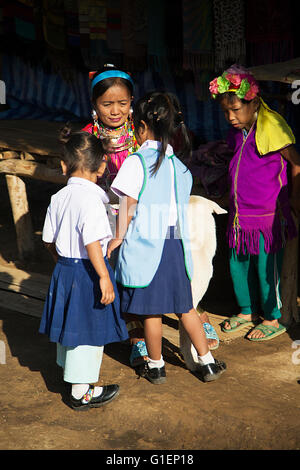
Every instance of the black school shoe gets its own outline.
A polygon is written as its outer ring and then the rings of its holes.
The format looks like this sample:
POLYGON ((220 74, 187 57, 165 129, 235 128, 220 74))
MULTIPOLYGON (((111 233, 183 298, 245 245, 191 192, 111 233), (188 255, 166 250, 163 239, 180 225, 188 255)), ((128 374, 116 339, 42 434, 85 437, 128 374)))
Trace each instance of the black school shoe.
POLYGON ((166 382, 166 377, 165 366, 164 366, 160 368, 150 368, 147 364, 143 377, 147 379, 149 381, 154 384, 161 384, 166 382))
POLYGON ((225 372, 226 368, 226 364, 223 362, 216 359, 215 358, 215 363, 211 363, 206 365, 201 365, 199 366, 199 370, 201 377, 204 382, 208 382, 217 380, 223 372, 225 372))
POLYGON ((116 384, 112 384, 114 385, 109 385, 103 386, 103 390, 101 394, 97 397, 93 397, 94 390, 94 386, 90 384, 88 391, 84 394, 82 398, 76 400, 71 394, 70 400, 70 404, 73 409, 78 410, 86 410, 90 408, 96 408, 104 405, 105 404, 110 402, 118 396, 120 387, 116 384))

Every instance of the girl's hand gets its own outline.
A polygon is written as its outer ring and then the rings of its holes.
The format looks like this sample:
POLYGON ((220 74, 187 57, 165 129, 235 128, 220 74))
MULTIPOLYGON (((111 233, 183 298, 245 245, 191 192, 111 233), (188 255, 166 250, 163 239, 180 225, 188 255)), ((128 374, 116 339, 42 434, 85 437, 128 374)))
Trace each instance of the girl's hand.
POLYGON ((100 300, 102 304, 107 305, 108 305, 113 302, 115 298, 115 294, 112 282, 111 281, 109 276, 104 276, 100 278, 99 283, 100 288, 102 295, 101 300, 100 300))
POLYGON ((107 258, 109 259, 111 255, 112 251, 113 251, 121 245, 123 240, 115 238, 110 241, 107 248, 107 258))
POLYGON ((102 296, 100 301, 105 305, 107 305, 113 302, 115 298, 115 295, 113 286, 104 260, 101 246, 99 241, 96 241, 86 245, 86 249, 90 260, 95 270, 99 277, 99 284, 102 296))

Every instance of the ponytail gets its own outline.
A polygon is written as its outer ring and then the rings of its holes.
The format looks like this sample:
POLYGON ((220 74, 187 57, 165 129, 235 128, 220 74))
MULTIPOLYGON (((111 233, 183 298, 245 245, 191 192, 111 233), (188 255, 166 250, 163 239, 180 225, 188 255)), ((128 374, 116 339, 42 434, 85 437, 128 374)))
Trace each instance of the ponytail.
POLYGON ((141 124, 141 120, 145 122, 154 135, 154 139, 161 142, 160 151, 156 161, 151 169, 151 175, 154 175, 159 169, 166 152, 167 146, 172 140, 180 127, 184 142, 183 151, 178 152, 179 158, 185 158, 191 153, 191 145, 178 100, 174 95, 164 92, 151 92, 137 102, 134 111, 134 125, 137 132, 141 124))

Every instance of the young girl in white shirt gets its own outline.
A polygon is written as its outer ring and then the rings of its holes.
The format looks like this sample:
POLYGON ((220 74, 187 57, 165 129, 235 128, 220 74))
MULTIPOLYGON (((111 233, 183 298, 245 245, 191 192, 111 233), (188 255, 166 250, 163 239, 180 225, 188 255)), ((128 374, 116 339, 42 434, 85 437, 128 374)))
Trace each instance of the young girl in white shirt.
POLYGON ((199 370, 204 381, 211 381, 217 379, 226 367, 224 363, 214 359, 209 349, 201 320, 193 307, 191 288, 192 263, 187 226, 187 210, 193 178, 186 166, 175 156, 169 143, 180 125, 184 139, 184 150, 190 150, 189 139, 177 98, 167 93, 153 92, 140 99, 136 104, 133 117, 137 141, 141 146, 138 152, 129 156, 124 162, 111 186, 112 190, 122 197, 116 230, 116 238, 109 243, 108 257, 115 248, 120 247, 116 269, 116 273, 120 294, 122 312, 143 316, 145 337, 149 360, 144 371, 139 373, 155 385, 165 382, 166 376, 164 361, 162 355, 162 314, 175 313, 181 321, 198 353, 199 363, 199 370))
POLYGON ((61 165, 64 173, 69 177, 67 185, 52 197, 47 211, 42 237, 44 242, 57 262, 52 275, 42 317, 39 331, 48 335, 50 341, 57 343, 57 363, 64 369, 64 380, 72 384, 70 399, 70 405, 73 409, 80 410, 100 406, 114 399, 119 394, 119 386, 116 384, 99 387, 89 384, 98 382, 103 353, 104 344, 126 340, 128 335, 125 323, 120 314, 120 304, 113 273, 106 257, 107 245, 112 235, 104 204, 109 201, 106 194, 96 183, 105 168, 105 142, 83 131, 71 133, 69 128, 65 127, 61 136, 63 148, 61 165))

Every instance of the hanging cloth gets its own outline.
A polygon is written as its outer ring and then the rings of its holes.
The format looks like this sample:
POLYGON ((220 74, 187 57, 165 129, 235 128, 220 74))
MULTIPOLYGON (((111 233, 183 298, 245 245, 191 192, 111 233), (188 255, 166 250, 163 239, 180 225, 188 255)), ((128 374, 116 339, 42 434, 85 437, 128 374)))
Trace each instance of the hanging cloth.
POLYGON ((183 14, 183 68, 193 70, 213 70, 214 59, 213 46, 213 5, 212 0, 183 0, 182 4, 183 14))
POLYGON ((246 53, 245 34, 245 15, 244 2, 241 0, 213 0, 214 18, 214 29, 215 51, 215 71, 219 72, 227 68, 229 64, 236 63, 243 65, 245 64, 246 53))
POLYGON ((121 0, 122 47, 124 60, 123 67, 126 70, 133 72, 134 71, 142 71, 146 69, 147 41, 147 11, 146 0, 121 0))

